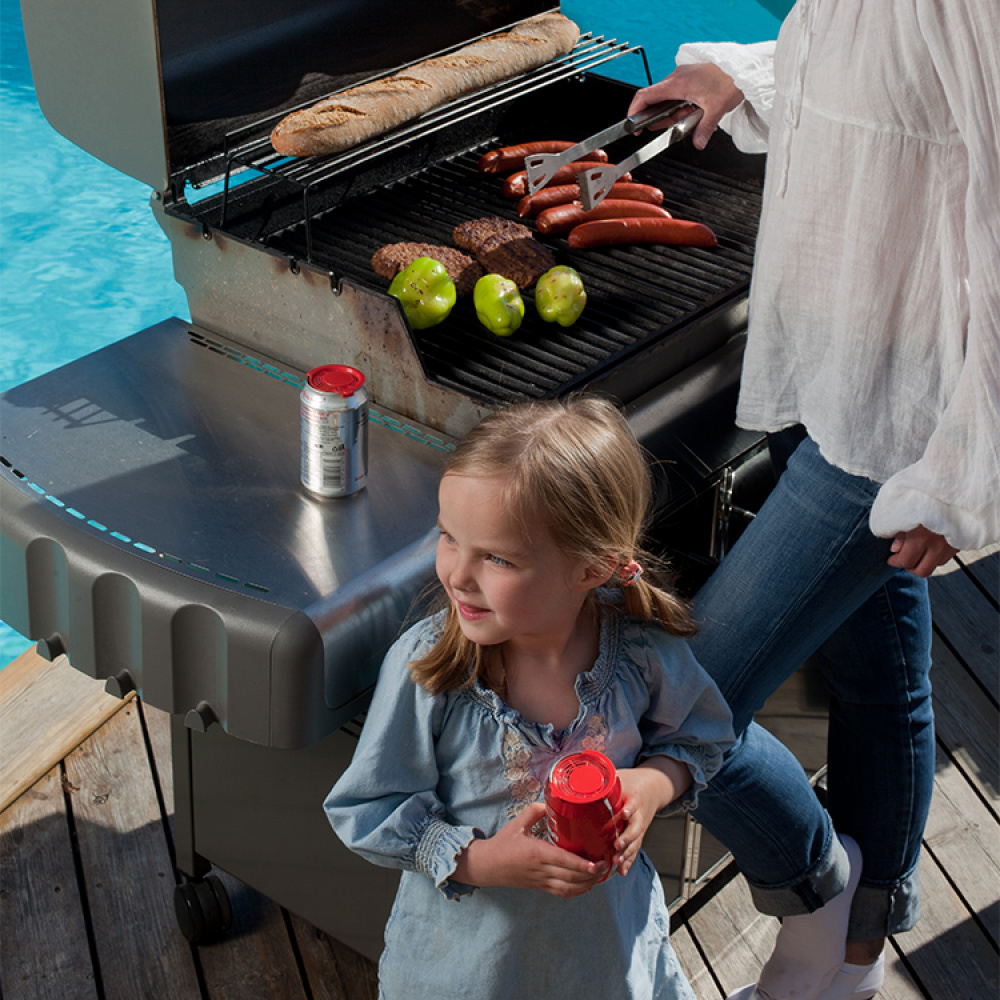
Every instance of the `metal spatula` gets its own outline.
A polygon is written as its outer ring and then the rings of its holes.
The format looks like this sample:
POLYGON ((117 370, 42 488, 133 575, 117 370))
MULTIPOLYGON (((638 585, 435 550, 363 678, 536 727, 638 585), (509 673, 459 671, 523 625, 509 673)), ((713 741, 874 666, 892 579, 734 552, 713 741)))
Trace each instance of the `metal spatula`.
POLYGON ((702 109, 696 109, 693 113, 666 130, 659 136, 638 150, 631 156, 617 165, 610 164, 588 169, 576 175, 581 194, 581 201, 585 210, 590 210, 597 206, 606 196, 617 179, 625 173, 646 162, 692 131, 703 116, 702 109))
POLYGON ((559 168, 569 163, 584 159, 595 150, 627 135, 632 135, 659 120, 677 111, 686 102, 670 101, 650 107, 638 115, 630 116, 560 153, 550 153, 532 154, 525 158, 525 167, 529 194, 533 194, 547 185, 559 168))

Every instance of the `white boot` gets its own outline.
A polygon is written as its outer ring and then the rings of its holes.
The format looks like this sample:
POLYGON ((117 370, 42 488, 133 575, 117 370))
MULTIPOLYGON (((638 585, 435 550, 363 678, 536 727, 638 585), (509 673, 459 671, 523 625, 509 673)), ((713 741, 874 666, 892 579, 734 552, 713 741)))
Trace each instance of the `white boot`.
POLYGON ((872 964, 862 966, 844 963, 835 975, 830 985, 816 1000, 869 1000, 881 989, 884 979, 884 952, 872 964))
MULTIPOLYGON (((860 849, 853 839, 842 835, 841 841, 848 855, 850 866, 849 882, 841 893, 812 913, 783 918, 772 954, 762 969, 758 983, 744 987, 729 996, 728 1000, 819 1000, 835 1000, 835 993, 827 997, 825 992, 843 965, 847 930, 852 900, 861 875, 862 861, 860 849)), ((853 997, 849 992, 844 997, 853 997)))

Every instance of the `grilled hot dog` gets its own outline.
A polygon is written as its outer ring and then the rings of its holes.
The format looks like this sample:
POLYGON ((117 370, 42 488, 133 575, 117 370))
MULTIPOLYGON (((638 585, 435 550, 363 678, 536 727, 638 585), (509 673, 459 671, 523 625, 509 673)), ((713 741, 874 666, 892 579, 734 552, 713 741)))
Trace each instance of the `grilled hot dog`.
POLYGON ((613 199, 609 197, 588 212, 579 201, 553 206, 540 212, 536 219, 536 225, 539 232, 546 235, 553 235, 566 232, 586 222, 596 220, 620 219, 632 217, 671 219, 671 214, 660 206, 640 201, 621 199, 613 199))
MULTIPOLYGON (((518 204, 517 209, 518 215, 522 217, 531 217, 552 206, 567 204, 580 198, 580 190, 577 184, 562 185, 545 187, 532 195, 525 195, 518 204)), ((619 182, 612 185, 607 198, 640 201, 655 205, 662 205, 664 198, 662 190, 651 185, 619 182)))
MULTIPOLYGON (((576 161, 566 164, 555 171, 549 183, 555 185, 565 184, 575 182, 577 174, 594 167, 602 165, 601 161, 594 160, 576 161)), ((504 182, 503 191, 505 198, 520 198, 528 194, 527 175, 525 169, 510 175, 504 182)), ((627 182, 631 180, 631 174, 625 173, 620 179, 627 182)))
POLYGON ((655 218, 620 218, 585 222, 571 230, 568 237, 569 247, 576 249, 583 249, 632 244, 666 244, 708 247, 717 245, 717 239, 713 231, 703 224, 686 220, 655 218))
MULTIPOLYGON (((576 144, 571 141, 550 140, 531 142, 508 146, 489 151, 480 158, 478 165, 480 171, 486 173, 506 173, 524 169, 524 159, 529 155, 543 153, 560 153, 576 144)), ((600 162, 607 162, 607 153, 599 148, 588 155, 588 159, 600 162)))

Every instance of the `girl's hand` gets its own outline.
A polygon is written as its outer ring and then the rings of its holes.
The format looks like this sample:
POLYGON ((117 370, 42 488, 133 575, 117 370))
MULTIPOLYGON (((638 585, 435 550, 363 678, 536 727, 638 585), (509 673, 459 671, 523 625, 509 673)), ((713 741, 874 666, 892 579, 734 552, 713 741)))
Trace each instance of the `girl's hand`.
POLYGON ((649 758, 637 767, 618 771, 625 802, 621 815, 626 827, 615 843, 615 855, 613 862, 622 876, 627 875, 640 850, 645 834, 657 813, 686 791, 693 780, 688 766, 671 758, 659 756, 649 758))
POLYGON ((909 531, 897 533, 891 547, 892 554, 888 560, 888 565, 906 570, 919 577, 929 577, 937 567, 947 562, 959 551, 952 547, 942 535, 936 534, 921 525, 909 531))
POLYGON ((546 814, 544 802, 537 802, 528 806, 491 838, 473 840, 459 856, 454 878, 470 885, 540 889, 558 897, 572 897, 581 895, 593 888, 607 870, 605 866, 592 863, 533 835, 532 829, 546 814))
MULTIPOLYGON (((638 91, 634 96, 628 110, 630 116, 638 113, 650 106, 672 100, 682 100, 698 106, 704 113, 693 134, 693 142, 696 148, 703 149, 716 129, 723 116, 737 107, 745 97, 728 74, 713 64, 705 63, 679 66, 668 76, 659 82, 638 91)), ((676 114, 650 127, 654 130, 663 128, 686 116, 682 109, 676 114)))

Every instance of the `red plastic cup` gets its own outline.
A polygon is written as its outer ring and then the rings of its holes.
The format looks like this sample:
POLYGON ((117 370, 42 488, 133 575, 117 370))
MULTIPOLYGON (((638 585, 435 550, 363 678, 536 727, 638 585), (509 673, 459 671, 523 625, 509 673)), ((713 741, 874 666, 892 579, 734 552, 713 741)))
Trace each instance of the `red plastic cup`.
POLYGON ((604 878, 610 877, 615 842, 622 829, 619 816, 623 803, 621 787, 614 765, 604 754, 590 749, 563 757, 553 767, 546 784, 545 793, 549 838, 556 845, 595 863, 606 862, 609 869, 604 878))

